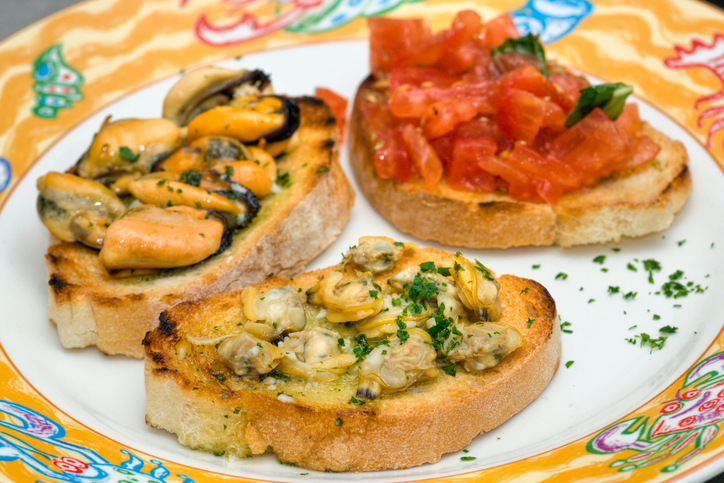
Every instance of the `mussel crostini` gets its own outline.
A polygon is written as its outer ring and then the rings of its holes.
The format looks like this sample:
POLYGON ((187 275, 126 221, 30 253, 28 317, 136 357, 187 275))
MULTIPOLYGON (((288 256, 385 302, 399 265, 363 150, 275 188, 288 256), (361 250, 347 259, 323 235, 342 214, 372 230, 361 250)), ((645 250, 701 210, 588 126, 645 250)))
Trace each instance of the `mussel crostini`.
POLYGON ((274 94, 268 76, 260 71, 235 71, 209 66, 186 75, 169 91, 164 103, 164 117, 156 119, 124 119, 113 121, 106 118, 83 156, 67 173, 50 173, 39 179, 37 207, 40 218, 54 236, 65 242, 79 242, 99 250, 99 262, 111 276, 121 277, 191 266, 224 251, 229 246, 234 233, 249 225, 260 209, 260 201, 283 188, 275 183, 278 175, 275 157, 282 152, 299 125, 299 109, 294 101, 274 94))

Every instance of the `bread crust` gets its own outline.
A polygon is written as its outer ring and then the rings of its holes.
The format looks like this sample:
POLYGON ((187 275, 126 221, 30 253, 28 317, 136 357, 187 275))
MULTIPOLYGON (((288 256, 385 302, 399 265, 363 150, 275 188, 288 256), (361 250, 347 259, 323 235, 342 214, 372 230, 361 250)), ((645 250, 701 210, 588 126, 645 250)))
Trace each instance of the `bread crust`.
POLYGON ((361 101, 367 96, 381 92, 374 89, 374 78, 368 77, 360 86, 356 94, 349 125, 349 151, 350 163, 360 189, 372 206, 398 229, 422 239, 433 240, 448 245, 478 248, 503 248, 532 245, 559 245, 563 247, 620 240, 622 236, 641 236, 666 229, 673 223, 674 215, 681 209, 691 192, 691 179, 688 167, 688 156, 682 143, 671 139, 644 122, 643 131, 662 147, 658 156, 646 165, 562 196, 555 207, 543 202, 526 202, 496 193, 478 193, 456 190, 443 179, 433 190, 429 190, 421 178, 402 181, 380 178, 376 173, 373 162, 375 149, 374 135, 360 108, 361 101))
MULTIPOLYGON (((516 327, 525 337, 525 344, 506 357, 494 368, 475 374, 458 370, 455 378, 443 372, 434 380, 416 384, 406 391, 381 397, 362 406, 347 403, 355 393, 342 386, 341 394, 333 388, 292 394, 293 400, 278 398, 277 393, 286 391, 283 385, 268 390, 263 387, 231 389, 202 367, 185 366, 178 355, 177 346, 188 334, 197 334, 216 324, 222 334, 224 321, 232 327, 241 310, 240 290, 206 300, 180 304, 164 314, 162 324, 145 338, 146 423, 177 434, 180 443, 195 449, 241 457, 272 452, 283 462, 321 471, 367 471, 405 468, 438 461, 442 454, 459 450, 481 433, 492 430, 521 410, 536 398, 551 380, 559 364, 561 349, 561 337, 554 300, 543 286, 533 281, 509 275, 498 277, 503 315, 500 321, 516 327), (535 319, 529 328, 527 321, 535 319)), ((338 267, 298 275, 291 281, 273 277, 259 285, 260 291, 287 284, 304 290, 317 282, 318 277, 338 267)), ((424 261, 450 261, 451 255, 439 250, 422 249, 401 270, 424 261)))
POLYGON ((338 162, 338 136, 333 115, 327 105, 315 98, 303 97, 295 99, 300 107, 301 123, 284 155, 277 161, 280 172, 290 172, 290 186, 262 200, 260 212, 250 226, 236 234, 231 246, 222 253, 196 265, 148 278, 113 279, 103 270, 98 261, 98 252, 77 243, 60 243, 51 245, 45 258, 48 277, 49 318, 57 327, 63 348, 77 348, 95 345, 105 354, 121 354, 138 358, 143 357, 142 339, 147 332, 157 326, 160 312, 182 301, 206 297, 260 281, 270 274, 291 275, 300 271, 336 238, 348 220, 354 200, 354 193, 338 162))

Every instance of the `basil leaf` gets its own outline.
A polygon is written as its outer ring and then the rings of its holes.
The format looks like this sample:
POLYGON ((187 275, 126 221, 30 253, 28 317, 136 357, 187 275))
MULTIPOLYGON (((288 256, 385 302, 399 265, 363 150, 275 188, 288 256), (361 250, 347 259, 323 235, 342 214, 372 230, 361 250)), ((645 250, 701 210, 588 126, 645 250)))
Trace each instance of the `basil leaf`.
POLYGON ((571 127, 580 121, 596 107, 601 108, 606 115, 612 120, 616 120, 621 114, 624 108, 626 99, 633 91, 633 87, 622 83, 608 83, 585 88, 580 91, 581 95, 576 105, 566 119, 565 124, 566 129, 571 127))
POLYGON ((548 79, 548 72, 544 49, 537 36, 530 33, 525 36, 518 38, 508 38, 500 45, 491 50, 492 57, 512 52, 516 52, 531 55, 537 58, 540 62, 542 66, 541 71, 545 78, 548 79))

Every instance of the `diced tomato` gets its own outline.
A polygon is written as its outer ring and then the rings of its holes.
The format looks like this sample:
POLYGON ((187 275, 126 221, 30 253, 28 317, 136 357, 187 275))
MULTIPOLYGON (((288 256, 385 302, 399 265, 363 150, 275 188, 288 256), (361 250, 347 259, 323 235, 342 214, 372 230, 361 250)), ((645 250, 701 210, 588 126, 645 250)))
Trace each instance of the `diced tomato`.
POLYGON ((510 137, 531 144, 535 138, 542 125, 547 102, 528 92, 517 89, 501 87, 498 95, 497 118, 501 131, 510 137))
POLYGON ((395 91, 402 86, 407 85, 419 87, 424 84, 427 86, 448 87, 461 79, 458 75, 449 74, 437 68, 409 67, 398 67, 391 70, 388 76, 389 87, 391 91, 395 91))
POLYGON ((389 102, 391 112, 398 117, 422 117, 427 113, 431 106, 436 103, 453 99, 469 99, 474 106, 478 114, 491 114, 495 112, 494 104, 495 88, 495 81, 486 81, 475 84, 465 83, 445 88, 431 86, 423 87, 403 86, 392 92, 389 102))
POLYGON ((632 152, 632 158, 631 162, 625 166, 622 166, 622 169, 631 169, 646 163, 654 159, 662 148, 647 135, 638 135, 632 145, 633 145, 632 152))
POLYGON ((423 118, 423 124, 422 126, 424 134, 427 139, 433 139, 452 131, 455 127, 463 122, 473 119, 478 114, 475 105, 467 99, 452 99, 445 101, 437 102, 430 107, 423 118))
POLYGON ((428 65, 439 63, 451 73, 460 73, 467 69, 474 61, 479 50, 476 44, 472 41, 481 31, 483 24, 479 14, 471 10, 463 10, 457 14, 450 28, 436 33, 428 44, 420 46, 426 55, 428 65))
POLYGON ((442 177, 443 171, 443 166, 438 156, 422 134, 413 126, 409 124, 404 126, 402 134, 404 143, 418 171, 422 176, 428 188, 432 191, 442 177))
POLYGON ((566 130, 565 125, 566 115, 560 106, 551 101, 546 101, 543 120, 540 128, 548 128, 553 132, 560 133, 566 130))
POLYGON ((526 64, 517 68, 502 75, 500 79, 500 84, 501 88, 513 88, 525 91, 535 95, 541 98, 554 96, 556 90, 549 81, 544 77, 542 73, 530 64, 526 64))
POLYGON ((520 35, 511 16, 507 12, 485 23, 483 32, 478 39, 478 43, 483 49, 490 50, 500 45, 508 38, 518 38, 520 35))
POLYGON ((510 195, 520 199, 526 199, 531 200, 542 199, 551 204, 555 204, 563 194, 581 186, 581 178, 570 166, 554 158, 544 157, 534 150, 520 143, 516 143, 514 148, 505 160, 498 158, 484 158, 479 164, 485 169, 500 176, 509 183, 508 191, 510 195))
POLYGON ((491 57, 490 49, 519 34, 510 15, 503 15, 484 24, 474 11, 461 11, 449 28, 433 34, 427 24, 420 19, 402 20, 375 18, 370 20, 370 55, 373 72, 380 79, 387 78, 390 91, 388 102, 363 103, 363 112, 376 141, 375 166, 379 177, 405 180, 420 174, 429 188, 433 190, 444 174, 453 189, 490 193, 503 188, 516 199, 556 203, 563 194, 599 180, 617 171, 632 169, 654 158, 661 148, 641 132, 642 124, 635 104, 627 105, 617 121, 612 121, 598 108, 568 130, 564 121, 580 96, 580 90, 590 85, 586 80, 553 63, 548 64, 548 78, 542 76, 540 62, 530 54, 511 52, 491 57))
POLYGON ((450 27, 433 35, 426 21, 419 19, 393 19, 381 17, 375 17, 368 20, 368 26, 370 33, 370 62, 373 73, 388 72, 396 67, 430 67, 442 62, 438 67, 447 68, 450 73, 460 73, 469 67, 477 57, 469 42, 460 53, 456 52, 469 40, 476 38, 483 26, 480 16, 472 10, 459 11, 450 27))
POLYGON ((396 179, 402 181, 409 180, 415 172, 414 167, 408 153, 402 134, 402 126, 399 126, 389 131, 381 146, 375 152, 374 164, 377 174, 384 179, 396 179))
POLYGON ((395 19, 383 17, 373 17, 368 20, 370 43, 370 65, 373 73, 387 72, 395 67, 416 66, 420 64, 420 60, 423 56, 420 51, 420 47, 428 44, 432 36, 430 29, 426 21, 422 19, 395 19))
POLYGON ((340 143, 344 138, 344 128, 345 124, 347 107, 348 103, 347 99, 327 88, 317 87, 315 91, 315 97, 324 100, 332 110, 335 117, 340 137, 340 143))
POLYGON ((631 134, 636 134, 640 132, 642 125, 638 109, 638 105, 633 103, 627 103, 625 106, 623 111, 614 123, 617 127, 631 134))
POLYGON ((372 133, 376 142, 376 147, 374 157, 374 164, 378 175, 384 179, 392 178, 404 181, 409 179, 414 173, 414 168, 408 154, 407 149, 402 139, 402 125, 395 121, 386 103, 376 99, 362 99, 360 105, 360 110, 363 118, 368 125, 367 129, 372 133))
POLYGON ((575 106, 580 96, 580 90, 590 85, 586 80, 581 77, 573 75, 560 67, 549 68, 549 75, 548 79, 555 91, 552 100, 562 107, 567 115, 575 106))
POLYGON ((592 181, 607 175, 616 170, 616 166, 627 161, 626 157, 631 155, 631 147, 625 134, 617 129, 613 122, 597 107, 582 120, 552 142, 550 154, 572 166, 589 177, 592 181))
POLYGON ((455 189, 479 192, 493 192, 506 185, 502 179, 486 171, 478 165, 478 159, 494 155, 498 147, 492 138, 484 136, 479 137, 459 138, 454 140, 450 161, 446 171, 446 176, 449 183, 455 189))

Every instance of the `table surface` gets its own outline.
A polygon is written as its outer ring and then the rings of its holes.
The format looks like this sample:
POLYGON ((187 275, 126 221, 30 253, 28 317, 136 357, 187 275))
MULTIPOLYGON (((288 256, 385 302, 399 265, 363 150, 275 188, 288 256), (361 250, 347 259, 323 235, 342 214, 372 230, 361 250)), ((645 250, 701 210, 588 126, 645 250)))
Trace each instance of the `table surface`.
MULTIPOLYGON (((80 0, 0 0, 0 41, 32 23, 78 2, 80 0)), ((724 9, 724 0, 703 0, 709 3, 724 9)), ((724 472, 722 474, 708 481, 707 483, 712 483, 724 481, 724 472)))

